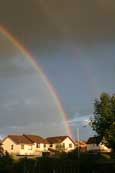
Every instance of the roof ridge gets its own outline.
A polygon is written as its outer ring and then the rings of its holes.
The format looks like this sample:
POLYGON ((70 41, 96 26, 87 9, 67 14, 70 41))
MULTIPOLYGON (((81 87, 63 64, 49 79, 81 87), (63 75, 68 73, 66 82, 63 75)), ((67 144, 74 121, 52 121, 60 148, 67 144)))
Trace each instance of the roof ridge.
POLYGON ((34 143, 25 137, 26 136, 20 135, 9 135, 3 139, 3 141, 7 138, 9 138, 14 142, 18 144, 19 143, 31 144, 34 143))
POLYGON ((26 135, 26 134, 21 135, 23 136, 27 139, 31 141, 33 143, 35 142, 26 135))

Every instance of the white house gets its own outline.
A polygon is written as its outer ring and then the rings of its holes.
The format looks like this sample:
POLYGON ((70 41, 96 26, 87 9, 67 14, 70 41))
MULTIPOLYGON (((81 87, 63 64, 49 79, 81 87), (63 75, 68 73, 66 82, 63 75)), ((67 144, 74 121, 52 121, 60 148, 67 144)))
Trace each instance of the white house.
POLYGON ((3 149, 9 153, 11 154, 22 155, 29 155, 33 154, 33 143, 22 135, 8 135, 8 136, 4 138, 2 142, 3 146, 3 149))
POLYGON ((48 141, 49 145, 49 149, 52 149, 58 151, 63 151, 68 152, 75 149, 75 144, 73 140, 68 136, 57 136, 53 137, 49 137, 45 139, 48 141))
POLYGON ((49 144, 47 140, 40 136, 28 134, 24 134, 22 135, 33 143, 33 154, 36 155, 42 155, 44 153, 48 152, 49 144))
POLYGON ((87 151, 96 151, 107 152, 111 152, 111 149, 107 147, 101 142, 100 141, 98 137, 90 137, 87 142, 87 151))
POLYGON ((3 149, 9 153, 11 154, 20 155, 32 155, 41 156, 43 153, 48 151, 48 142, 46 140, 39 136, 35 135, 29 135, 23 134, 25 135, 9 135, 3 139, 2 143, 3 145, 3 149))

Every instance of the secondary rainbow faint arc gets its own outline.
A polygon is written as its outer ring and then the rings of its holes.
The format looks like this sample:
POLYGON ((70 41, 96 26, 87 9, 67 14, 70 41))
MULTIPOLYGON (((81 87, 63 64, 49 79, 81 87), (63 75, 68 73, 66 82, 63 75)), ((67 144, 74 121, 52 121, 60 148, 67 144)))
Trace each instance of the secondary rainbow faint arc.
POLYGON ((43 69, 35 60, 34 56, 30 53, 28 49, 20 43, 18 39, 15 39, 17 38, 13 36, 5 27, 1 26, 0 27, 0 33, 1 33, 16 47, 30 62, 39 73, 41 77, 45 84, 48 88, 53 97, 53 98, 55 101, 59 110, 60 110, 60 113, 64 118, 67 134, 72 137, 72 134, 71 129, 69 125, 67 115, 65 111, 64 110, 63 106, 55 89, 52 85, 45 73, 43 69))

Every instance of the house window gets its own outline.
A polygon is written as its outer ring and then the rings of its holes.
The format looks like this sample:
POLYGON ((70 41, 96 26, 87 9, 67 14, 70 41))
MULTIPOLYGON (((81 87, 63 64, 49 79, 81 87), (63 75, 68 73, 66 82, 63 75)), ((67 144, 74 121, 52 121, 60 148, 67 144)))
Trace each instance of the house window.
POLYGON ((32 146, 28 146, 30 147, 27 149, 32 150, 32 146))
POLYGON ((72 144, 70 142, 69 147, 70 148, 72 148, 72 144))
POLYGON ((24 145, 22 143, 21 148, 22 149, 24 149, 24 145))
POLYGON ((14 146, 12 144, 11 146, 11 150, 13 150, 14 146))
POLYGON ((44 148, 46 148, 46 144, 44 144, 44 148))
POLYGON ((65 148, 65 143, 63 143, 62 147, 65 148))
POLYGON ((36 146, 36 148, 40 148, 40 144, 37 143, 36 146))

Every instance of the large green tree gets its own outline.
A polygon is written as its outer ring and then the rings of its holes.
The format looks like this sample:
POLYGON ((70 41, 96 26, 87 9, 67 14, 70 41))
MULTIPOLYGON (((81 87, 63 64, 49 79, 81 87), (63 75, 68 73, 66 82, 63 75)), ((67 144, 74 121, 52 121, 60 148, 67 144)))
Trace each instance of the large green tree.
POLYGON ((114 93, 111 97, 110 95, 106 93, 102 93, 100 96, 100 98, 95 100, 94 105, 94 116, 91 120, 91 122, 90 124, 94 131, 96 131, 99 137, 100 137, 100 141, 101 141, 106 144, 106 145, 114 150, 115 150, 115 97, 114 93))

